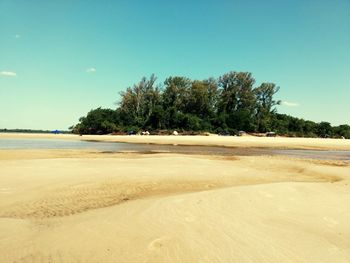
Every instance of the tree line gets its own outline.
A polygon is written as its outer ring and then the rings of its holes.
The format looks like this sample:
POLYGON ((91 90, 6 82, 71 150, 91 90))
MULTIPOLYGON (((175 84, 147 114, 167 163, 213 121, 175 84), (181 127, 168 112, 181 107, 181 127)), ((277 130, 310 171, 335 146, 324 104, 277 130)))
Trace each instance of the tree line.
MULTIPOLYGON (((0 133, 40 133, 49 134, 55 132, 51 130, 50 130, 26 129, 12 129, 2 128, 4 129, 0 129, 0 133)), ((61 130, 56 132, 64 134, 70 134, 71 132, 72 131, 67 131, 61 130)))
POLYGON ((262 133, 273 131, 281 135, 304 137, 339 137, 350 138, 350 125, 342 125, 333 128, 328 122, 317 123, 283 114, 278 114, 276 108, 281 102, 273 97, 280 89, 275 83, 265 82, 255 86, 255 78, 248 72, 237 72, 233 71, 216 78, 211 78, 203 80, 192 80, 188 78, 176 76, 167 78, 161 86, 156 83, 157 78, 153 75, 149 78, 143 77, 141 81, 128 88, 120 93, 120 99, 115 110, 99 108, 91 110, 87 115, 79 119, 79 123, 70 128, 74 133, 89 134, 128 133, 132 131, 137 132, 143 130, 147 130, 157 134, 174 130, 189 133, 209 132, 234 135, 240 131, 262 133))

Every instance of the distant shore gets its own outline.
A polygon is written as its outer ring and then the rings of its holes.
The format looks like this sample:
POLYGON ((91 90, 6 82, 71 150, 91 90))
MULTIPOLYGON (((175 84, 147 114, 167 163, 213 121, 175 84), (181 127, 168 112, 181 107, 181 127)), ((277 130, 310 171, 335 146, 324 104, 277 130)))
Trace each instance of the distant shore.
POLYGON ((176 145, 189 145, 212 146, 235 147, 246 147, 269 148, 294 149, 328 150, 350 150, 350 140, 340 139, 303 138, 298 138, 276 137, 275 138, 247 136, 238 137, 232 136, 220 136, 216 135, 206 136, 162 136, 154 135, 148 136, 134 135, 130 136, 126 135, 86 135, 82 136, 71 134, 39 134, 17 133, 0 133, 0 138, 8 138, 19 139, 23 138, 40 139, 60 139, 96 141, 114 142, 137 143, 167 144, 176 145))

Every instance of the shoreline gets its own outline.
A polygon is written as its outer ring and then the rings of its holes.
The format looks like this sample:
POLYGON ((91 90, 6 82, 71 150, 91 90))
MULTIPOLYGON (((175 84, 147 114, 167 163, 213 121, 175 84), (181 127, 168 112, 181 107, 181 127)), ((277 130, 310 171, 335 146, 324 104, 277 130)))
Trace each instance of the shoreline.
POLYGON ((265 148, 284 149, 307 150, 350 150, 350 140, 340 139, 303 138, 298 138, 276 137, 275 138, 246 136, 239 137, 229 136, 219 136, 215 135, 209 136, 190 136, 152 135, 148 136, 134 135, 85 135, 81 136, 72 134, 36 134, 14 133, 0 133, 0 139, 59 139, 85 141, 112 142, 128 143, 149 144, 192 146, 209 146, 226 147, 249 148, 265 148))

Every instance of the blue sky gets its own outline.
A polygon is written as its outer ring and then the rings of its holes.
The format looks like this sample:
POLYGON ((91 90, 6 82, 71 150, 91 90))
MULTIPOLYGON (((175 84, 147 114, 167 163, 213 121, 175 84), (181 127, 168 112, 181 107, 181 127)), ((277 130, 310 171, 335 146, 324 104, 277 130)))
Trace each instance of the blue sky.
POLYGON ((276 97, 286 102, 277 108, 279 112, 317 121, 325 120, 335 124, 350 123, 350 0, 327 1, 323 0, 254 0, 248 1, 210 0, 176 1, 156 0, 72 1, 60 0, 52 1, 0 0, 0 128, 66 129, 91 109, 99 106, 114 108, 120 91, 138 81, 143 77, 155 73, 161 83, 168 76, 182 75, 195 79, 204 79, 212 76, 217 77, 229 71, 250 71, 255 76, 257 85, 265 81, 274 82, 282 88, 276 97))

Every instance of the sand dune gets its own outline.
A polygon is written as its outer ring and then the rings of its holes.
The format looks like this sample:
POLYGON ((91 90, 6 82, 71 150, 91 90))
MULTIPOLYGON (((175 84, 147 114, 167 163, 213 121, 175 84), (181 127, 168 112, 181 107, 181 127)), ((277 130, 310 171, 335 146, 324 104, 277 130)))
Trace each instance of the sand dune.
POLYGON ((0 152, 0 248, 1 262, 349 262, 350 256, 350 197, 349 192, 350 168, 346 162, 297 160, 284 157, 246 157, 234 158, 193 156, 166 154, 143 155, 139 154, 103 154, 95 152, 62 150, 40 150, 34 151, 9 150, 0 152))

